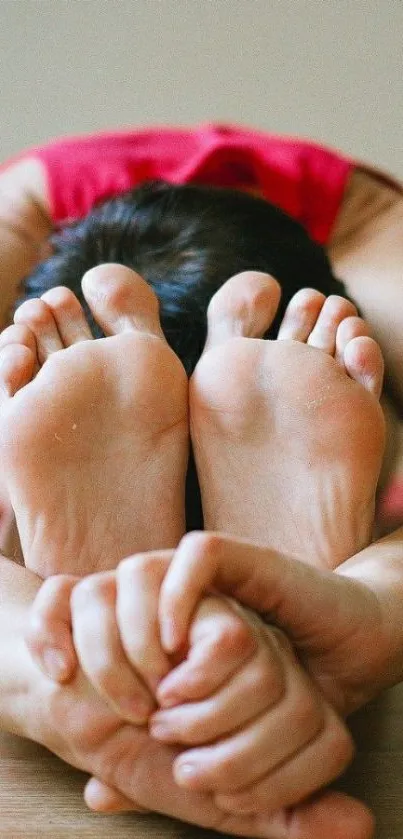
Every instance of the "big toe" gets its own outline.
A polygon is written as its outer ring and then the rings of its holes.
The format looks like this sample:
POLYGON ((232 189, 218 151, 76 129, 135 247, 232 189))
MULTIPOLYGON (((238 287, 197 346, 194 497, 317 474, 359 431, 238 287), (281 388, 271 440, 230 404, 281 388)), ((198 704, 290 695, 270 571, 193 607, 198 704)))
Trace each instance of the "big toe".
POLYGON ((280 285, 274 278, 267 274, 255 271, 246 271, 232 277, 217 291, 210 302, 207 314, 208 324, 208 330, 205 350, 223 343, 234 337, 240 337, 261 338, 270 327, 277 311, 281 295, 280 285))
POLYGON ((125 266, 107 263, 91 269, 85 274, 82 280, 83 293, 95 319, 106 335, 115 335, 127 332, 140 331, 163 337, 159 316, 159 306, 158 299, 149 285, 140 275, 125 266))

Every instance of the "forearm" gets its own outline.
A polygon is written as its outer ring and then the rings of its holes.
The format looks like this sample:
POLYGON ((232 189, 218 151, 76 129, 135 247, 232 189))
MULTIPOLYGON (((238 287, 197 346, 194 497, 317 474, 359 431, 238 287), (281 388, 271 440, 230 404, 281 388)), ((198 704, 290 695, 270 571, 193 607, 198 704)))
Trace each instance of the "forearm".
POLYGON ((393 533, 374 543, 339 567, 337 573, 363 584, 374 594, 379 610, 379 621, 377 635, 375 639, 372 632, 375 626, 368 626, 368 638, 373 639, 372 654, 375 666, 373 672, 374 686, 374 695, 379 690, 393 686, 403 680, 403 526, 393 533), (377 662, 379 671, 375 671, 377 662))
POLYGON ((373 335, 379 343, 384 355, 387 374, 387 382, 392 391, 399 409, 403 413, 403 311, 401 303, 403 276, 403 185, 389 183, 378 174, 356 169, 344 199, 328 250, 336 275, 346 283, 347 291, 372 327, 373 335))
POLYGON ((28 611, 41 584, 40 579, 30 571, 0 556, 0 727, 10 732, 42 742, 41 729, 41 710, 44 704, 44 697, 51 686, 34 664, 24 642, 24 631, 26 624, 28 611))
POLYGON ((8 314, 17 294, 19 284, 35 267, 42 257, 42 249, 52 228, 49 212, 45 174, 42 164, 32 158, 16 164, 0 174, 0 327, 6 323, 8 314))

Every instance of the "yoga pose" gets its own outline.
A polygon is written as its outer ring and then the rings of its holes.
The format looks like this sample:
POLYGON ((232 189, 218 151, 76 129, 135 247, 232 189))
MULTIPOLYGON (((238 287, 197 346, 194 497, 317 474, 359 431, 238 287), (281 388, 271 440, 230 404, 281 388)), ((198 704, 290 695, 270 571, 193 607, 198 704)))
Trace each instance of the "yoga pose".
MULTIPOLYGON (((262 542, 285 543, 288 552, 301 560, 309 548, 311 564, 331 568, 336 558, 339 564, 370 541, 376 490, 383 450, 383 420, 378 401, 381 390, 383 365, 378 345, 366 335, 366 326, 340 297, 332 300, 340 315, 332 324, 326 318, 324 301, 312 291, 292 298, 276 342, 256 339, 271 326, 279 300, 279 285, 267 275, 250 272, 236 276, 223 285, 209 304, 207 347, 192 376, 189 403, 196 467, 203 486, 203 505, 219 530, 241 530, 249 524, 254 491, 256 508, 262 507, 261 521, 255 515, 255 536, 262 542), (318 313, 307 326, 305 340, 280 339, 298 308, 309 295, 318 313), (342 543, 334 528, 337 519, 345 522, 346 544, 342 543), (238 492, 229 493, 233 511, 225 501, 227 488, 236 485, 238 492), (298 547, 293 531, 300 518, 298 547), (215 475, 205 452, 212 451, 215 475), (331 348, 337 345, 337 360, 332 357, 331 348), (316 499, 307 508, 307 495, 316 499)), ((187 753, 174 763, 175 776, 183 784, 226 792, 249 785, 267 774, 271 791, 258 806, 269 811, 294 804, 337 775, 348 758, 350 744, 339 720, 310 684, 276 634, 261 631, 255 650, 243 637, 241 628, 228 619, 228 604, 206 602, 194 626, 188 659, 169 677, 170 662, 162 650, 156 630, 159 588, 167 567, 160 556, 151 566, 144 555, 122 563, 117 576, 108 572, 85 578, 80 586, 71 575, 51 578, 44 585, 35 604, 29 645, 45 671, 65 682, 75 655, 71 644, 69 607, 72 590, 72 628, 80 663, 96 690, 126 719, 142 723, 153 708, 135 699, 143 683, 155 694, 159 704, 190 700, 188 710, 154 715, 150 733, 165 742, 220 743, 202 751, 201 779, 190 775, 187 753), (287 784, 286 758, 301 765, 291 771, 296 784, 287 784), (59 674, 46 664, 53 661, 62 666, 59 674), (139 671, 138 683, 129 665, 139 671), (193 703, 208 698, 205 706, 193 703), (312 771, 304 771, 304 759, 312 771)), ((67 349, 58 349, 55 336, 53 351, 66 364, 58 368, 60 384, 37 375, 31 385, 33 358, 24 383, 19 368, 17 397, 10 393, 7 423, 17 439, 20 417, 34 416, 29 401, 33 383, 42 394, 42 413, 52 425, 41 423, 31 435, 29 446, 20 438, 19 449, 30 448, 53 436, 56 419, 64 427, 64 416, 77 417, 77 444, 62 446, 51 462, 56 472, 70 471, 75 456, 78 468, 85 461, 95 487, 94 468, 107 479, 108 439, 103 438, 103 460, 91 443, 99 428, 107 428, 110 412, 114 417, 111 461, 116 469, 116 443, 127 424, 124 412, 120 431, 120 394, 107 392, 105 401, 93 396, 98 366, 93 343, 80 328, 86 322, 76 299, 64 291, 65 304, 52 312, 67 349), (81 366, 76 365, 68 332, 79 344, 81 366), (84 391, 88 400, 88 421, 81 402, 84 391), (90 452, 84 461, 82 446, 90 452)), ((101 266, 83 279, 85 294, 95 316, 98 312, 87 290, 93 282, 102 301, 120 299, 122 306, 144 299, 147 288, 139 276, 118 266, 101 266)), ((110 344, 127 361, 131 353, 137 376, 153 371, 163 396, 165 378, 138 355, 127 343, 106 338, 96 342, 100 352, 110 344)), ((148 305, 132 324, 121 315, 114 320, 134 332, 152 321, 155 304, 149 291, 148 305)), ((103 352, 103 382, 109 373, 120 378, 116 363, 103 352)), ((135 446, 130 461, 125 446, 119 472, 136 467, 135 446)), ((30 347, 41 343, 41 329, 35 320, 30 347)), ((21 347, 9 344, 10 380, 13 357, 21 347)), ((135 388, 131 386, 133 419, 137 416, 135 388)), ((29 327, 29 307, 23 303, 17 321, 25 309, 25 325, 29 327)), ((4 434, 6 457, 10 451, 7 429, 4 434)), ((51 350, 41 372, 53 363, 51 350)), ((133 493, 132 517, 135 524, 136 499, 133 493)), ((17 479, 27 483, 19 466, 17 479)), ((49 318, 43 331, 49 340, 49 318)), ((29 517, 30 501, 23 499, 29 517)), ((41 519, 47 518, 43 501, 41 519)))
MULTIPOLYGON (((159 805, 159 809, 165 809, 166 812, 177 813, 175 814, 180 815, 184 818, 188 818, 191 820, 198 820, 197 816, 194 815, 197 810, 197 803, 191 804, 189 800, 189 807, 192 812, 190 813, 183 804, 177 810, 178 804, 174 802, 176 802, 175 795, 173 788, 169 788, 169 796, 164 794, 163 790, 161 793, 161 800, 159 805), (166 803, 169 797, 169 804, 166 803), (194 808, 192 811, 192 805, 194 808)), ((330 817, 332 813, 332 806, 336 806, 335 799, 332 799, 333 804, 329 802, 329 798, 327 798, 327 811, 325 806, 321 811, 320 808, 320 803, 306 805, 307 808, 299 809, 299 816, 296 816, 296 818, 302 818, 301 814, 305 814, 304 817, 309 820, 305 821, 305 825, 300 829, 306 831, 307 824, 311 824, 310 830, 312 836, 314 835, 312 831, 314 830, 312 819, 315 819, 314 813, 318 814, 318 812, 321 812, 325 821, 322 821, 322 836, 323 834, 323 825, 326 824, 326 812, 331 826, 328 830, 333 829, 333 821, 330 817), (312 810, 315 806, 320 810, 312 810)), ((398 660, 399 662, 398 653, 399 646, 397 638, 394 642, 394 647, 391 643, 391 638, 388 636, 382 648, 382 655, 380 649, 380 659, 384 658, 383 659, 382 667, 385 667, 385 661, 389 666, 392 659, 395 665, 394 670, 390 671, 392 675, 392 679, 401 678, 398 674, 398 660), (388 642, 389 644, 389 650, 388 647, 388 642)), ((301 305, 294 306, 294 313, 291 307, 288 313, 288 327, 287 324, 287 320, 283 322, 285 323, 284 329, 289 328, 294 318, 295 324, 299 319, 304 325, 304 318, 305 320, 305 325, 304 327, 307 332, 307 336, 313 332, 313 323, 310 327, 307 323, 307 318, 306 311, 307 307, 300 304, 301 305)), ((371 523, 371 517, 369 511, 373 503, 374 487, 372 486, 368 491, 368 497, 362 500, 363 506, 368 512, 368 515, 364 517, 365 519, 363 528, 363 532, 360 533, 359 539, 361 540, 359 543, 359 547, 365 546, 368 536, 368 531, 370 527, 371 523)), ((22 590, 23 586, 21 586, 22 580, 23 579, 21 575, 22 571, 21 569, 17 569, 10 575, 9 570, 5 565, 5 573, 6 583, 8 578, 10 584, 8 590, 10 592, 10 596, 13 590, 16 591, 16 587, 12 588, 12 578, 18 582, 14 585, 18 587, 22 590)), ((335 319, 328 305, 327 307, 323 306, 323 298, 321 298, 321 302, 319 306, 318 298, 316 298, 316 302, 313 306, 314 311, 316 306, 316 312, 323 307, 324 320, 330 316, 330 318, 337 326, 337 318, 339 318, 339 322, 345 318, 345 313, 341 318, 339 312, 336 312, 335 319)), ((217 510, 214 511, 217 505, 214 499, 214 493, 212 499, 211 506, 212 504, 213 514, 208 509, 208 501, 206 498, 206 492, 202 484, 203 503, 205 508, 205 512, 209 518, 209 527, 214 526, 220 526, 219 522, 213 525, 213 518, 210 516, 218 515, 217 510)), ((397 617, 398 611, 394 612, 394 604, 396 604, 396 610, 397 608, 397 601, 395 596, 396 586, 394 581, 394 589, 389 591, 389 606, 391 607, 390 612, 393 618, 394 613, 397 617)), ((375 684, 380 684, 387 683, 388 679, 385 680, 381 677, 379 667, 380 662, 378 662, 378 668, 379 672, 375 673, 376 669, 374 666, 371 674, 371 678, 373 678, 375 684)), ((241 832, 241 827, 243 831, 251 829, 252 833, 254 829, 256 834, 256 827, 248 828, 245 822, 242 827, 239 822, 237 826, 233 826, 233 830, 241 832)), ((347 536, 347 542, 352 546, 355 539, 357 535, 353 528, 351 533, 347 536)), ((30 592, 32 592, 36 587, 33 582, 30 587, 28 584, 26 588, 27 593, 26 600, 28 601, 31 596, 30 592)), ((206 821, 203 823, 213 823, 217 824, 217 821, 214 822, 214 817, 211 812, 209 816, 205 816, 206 821)), ((328 564, 332 564, 332 561, 326 555, 326 550, 324 550, 321 559, 328 563, 328 564)), ((226 332, 228 338, 228 318, 226 319, 224 318, 224 336, 226 332), (225 323, 227 319, 227 326, 225 323)), ((48 572, 52 570, 54 571, 67 570, 62 567, 58 568, 54 566, 51 569, 50 567, 48 572)), ((363 830, 364 830, 362 818, 363 815, 361 811, 360 815, 361 817, 361 832, 360 836, 364 835, 363 830)), ((46 379, 46 364, 40 374, 44 374, 43 376, 43 381, 47 380, 46 379)), ((261 267, 250 263, 245 266, 240 265, 239 268, 246 267, 261 267)), ((320 328, 317 332, 323 331, 320 325, 320 320, 317 316, 313 318, 314 321, 318 320, 320 328)), ((334 342, 335 330, 330 330, 331 336, 331 340, 334 342)), ((260 527, 264 522, 263 516, 258 515, 258 522, 260 518, 260 527)), ((64 702, 68 702, 67 697, 72 695, 67 692, 64 695, 64 702)), ((9 718, 7 720, 7 708, 2 716, 5 717, 6 723, 10 721, 9 718)), ((337 556, 335 559, 334 564, 342 560, 342 556, 337 556)), ((271 828, 269 828, 273 831, 269 834, 266 833, 261 835, 274 835, 273 830, 275 830, 272 824, 271 828)), ((382 552, 382 548, 377 547, 378 552, 377 556, 380 556, 382 552)), ((348 310, 349 315, 354 318, 355 316, 351 309, 348 310)), ((35 690, 39 689, 40 680, 36 683, 35 690)), ((80 568, 78 573, 84 573, 86 569, 80 568)), ((245 522, 239 522, 239 526, 245 527, 245 522)), ((39 562, 39 559, 34 557, 33 563, 39 562)), ((26 667, 26 672, 29 672, 28 664, 25 661, 26 667)), ((366 695, 371 692, 363 690, 362 693, 366 695)), ((305 286, 307 283, 307 279, 300 284, 305 286)), ((15 235, 13 227, 11 234, 11 237, 15 235)), ((325 337, 330 337, 325 329, 325 337)), ((24 388, 21 392, 21 396, 24 397, 24 388)), ((377 445, 375 443, 375 450, 379 445, 379 440, 377 445)), ((200 449, 200 455, 199 460, 201 460, 202 454, 200 449)), ((309 524, 313 526, 313 522, 309 520, 309 524)), ((390 578, 390 562, 389 564, 389 580, 390 578)), ((316 285, 315 281, 308 284, 316 285)), ((312 308, 312 297, 311 300, 311 304, 308 308, 312 308)), ((35 386, 36 379, 31 383, 35 386)), ((208 353, 206 353, 204 362, 208 356, 208 353)), ((228 516, 228 511, 226 512, 224 508, 224 513, 228 516)), ((278 278, 281 282, 282 279, 280 275, 278 278)), ((197 384, 197 375, 194 382, 197 384)), ((18 497, 18 488, 15 493, 18 497)), ((283 836, 284 834, 284 825, 281 829, 283 830, 283 836)), ((246 334, 251 334, 247 329, 246 334)), ((195 435, 193 431, 193 439, 195 439, 195 435)), ((133 788, 129 791, 133 794, 133 788)), ((24 167, 21 168, 20 164, 20 173, 24 167)), ((59 746, 59 753, 61 753, 62 749, 61 750, 59 746)), ((308 319, 313 320, 310 315, 308 319)), ((293 366, 293 373, 295 369, 295 365, 293 366)), ((201 468, 198 466, 200 472, 202 472, 201 468)), ((359 561, 357 563, 358 567, 360 567, 359 561)), ((366 829, 368 829, 368 822, 365 824, 367 825, 366 829)), ((277 828, 278 834, 280 829, 281 828, 277 828)), ((24 344, 24 341, 16 343, 20 343, 24 344)), ((293 545, 295 545, 295 537, 294 539, 293 545)), ((27 562, 29 562, 29 559, 27 555, 27 562)), ((16 726, 14 721, 14 728, 19 726, 16 726)), ((339 828, 341 823, 339 818, 339 828)), ((39 375, 38 380, 40 383, 40 377, 39 375)), ((29 527, 27 527, 27 532, 29 531, 29 527)), ((29 544, 29 535, 27 538, 29 544)), ((317 543, 320 544, 320 538, 317 543)), ((347 549, 347 543, 344 547, 347 549)), ((34 735, 38 736, 36 731, 34 735)), ((329 837, 331 835, 329 831, 328 833, 329 837)), ((235 327, 235 331, 239 327, 235 327)), ((221 337, 223 334, 221 329, 221 331, 221 337)), ((201 367, 201 371, 203 371, 203 367, 201 367)), ((28 581, 28 577, 24 578, 28 581)), ((369 672, 366 677, 368 679, 369 672)), ((183 803, 183 795, 181 800, 183 803)), ((355 813, 357 817, 357 809, 355 813)), ((300 323, 297 327, 300 328, 300 323)), ((299 337, 297 336, 289 336, 292 337, 299 337)), ((355 550, 359 549, 356 546, 355 550)), ((388 678, 391 678, 390 673, 388 678)), ((226 278, 225 275, 222 280, 226 278)), ((8 351, 10 350, 6 350, 6 355, 8 351)), ((215 436, 217 436, 216 431, 215 432, 215 436)), ((267 831, 267 824, 265 828, 267 831)), ((322 321, 322 327, 323 325, 323 319, 322 321)), ((19 327, 21 329, 21 323, 19 327)), ((74 426, 74 420, 72 424, 74 426)), ((287 548, 287 545, 283 546, 287 548)), ((305 560, 308 557, 304 557, 305 560)), ((396 564, 392 567, 396 567, 396 564)), ((16 609, 15 612, 19 612, 16 609)), ((18 271, 13 274, 15 275, 18 271)), ((18 266, 19 271, 20 266, 18 266)), ((220 333, 221 326, 219 330, 220 333)), ((375 375, 375 380, 377 377, 375 375)), ((240 452, 235 452, 238 454, 240 452)), ((221 499, 222 492, 220 496, 221 499)), ((21 601, 22 594, 20 598, 21 601)), ((61 694, 56 694, 59 696, 61 694)), ((385 584, 386 586, 387 579, 385 584)), ((12 670, 9 672, 12 673, 12 670)), ((13 727, 13 724, 10 726, 13 727)), ((346 374, 344 374, 346 378, 346 374)), ((320 534, 318 530, 319 536, 320 534)), ((9 612, 6 614, 10 614, 9 612)), ((67 687, 65 690, 67 691, 67 687)), ((14 209, 15 211, 15 204, 14 209)), ((43 733, 42 738, 43 740, 43 733)), ((253 335, 253 329, 252 332, 253 335)), ((242 336, 242 330, 241 333, 242 336)), ((263 504, 262 507, 263 510, 263 504)), ((387 572, 386 575, 387 578, 387 572)), ((23 603, 23 597, 22 600, 23 603)), ((7 678, 6 681, 7 684, 7 678)))

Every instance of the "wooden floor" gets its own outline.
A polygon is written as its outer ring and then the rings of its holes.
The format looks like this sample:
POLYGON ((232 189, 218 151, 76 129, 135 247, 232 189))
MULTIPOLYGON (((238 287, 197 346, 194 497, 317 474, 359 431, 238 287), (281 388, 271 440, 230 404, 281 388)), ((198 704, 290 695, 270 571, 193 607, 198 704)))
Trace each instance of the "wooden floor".
MULTIPOLYGON (((142 816, 127 816, 101 817, 88 813, 81 799, 84 775, 70 768, 38 746, 8 735, 0 734, 0 836, 9 839, 79 837, 85 839, 208 839, 218 835, 160 817, 142 816)), ((340 786, 365 800, 374 809, 378 825, 376 839, 403 839, 403 684, 366 708, 351 721, 358 749, 357 759, 340 786)))

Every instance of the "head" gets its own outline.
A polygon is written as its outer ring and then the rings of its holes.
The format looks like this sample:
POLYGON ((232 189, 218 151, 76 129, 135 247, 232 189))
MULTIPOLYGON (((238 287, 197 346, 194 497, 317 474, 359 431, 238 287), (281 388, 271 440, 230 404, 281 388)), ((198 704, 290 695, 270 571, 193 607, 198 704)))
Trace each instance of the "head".
MULTIPOLYGON (((208 303, 217 290, 230 277, 242 271, 253 269, 272 274, 282 286, 282 301, 276 320, 265 337, 275 337, 280 320, 291 297, 302 287, 314 287, 326 294, 344 294, 344 288, 333 275, 324 250, 312 241, 300 224, 266 201, 241 192, 194 185, 176 186, 161 182, 153 182, 98 205, 86 218, 57 232, 51 239, 53 255, 41 264, 26 282, 24 298, 39 296, 52 287, 62 285, 70 287, 84 307, 95 338, 103 334, 94 322, 82 296, 81 279, 85 272, 96 265, 109 262, 121 263, 135 270, 151 285, 159 299, 161 324, 168 342, 180 358, 188 374, 192 372, 201 354, 206 336, 208 303)), ((201 507, 194 465, 191 461, 188 473, 187 498, 187 524, 189 529, 202 527, 201 507)))
MULTIPOLYGON (((286 305, 297 290, 306 286, 316 288, 325 293, 344 293, 344 287, 334 277, 324 250, 313 242, 300 224, 266 201, 241 192, 194 185, 176 186, 161 182, 153 182, 98 205, 86 218, 57 232, 52 238, 53 255, 43 263, 26 282, 24 298, 39 296, 55 285, 64 285, 73 290, 84 305, 81 289, 81 278, 88 269, 105 262, 117 262, 133 268, 151 285, 159 298, 161 323, 168 342, 181 359, 188 374, 192 372, 202 351, 206 335, 206 313, 210 299, 221 285, 234 274, 252 269, 272 274, 282 286, 282 303, 276 320, 266 337, 274 337, 286 305)), ((86 310, 94 336, 103 335, 86 310)))

